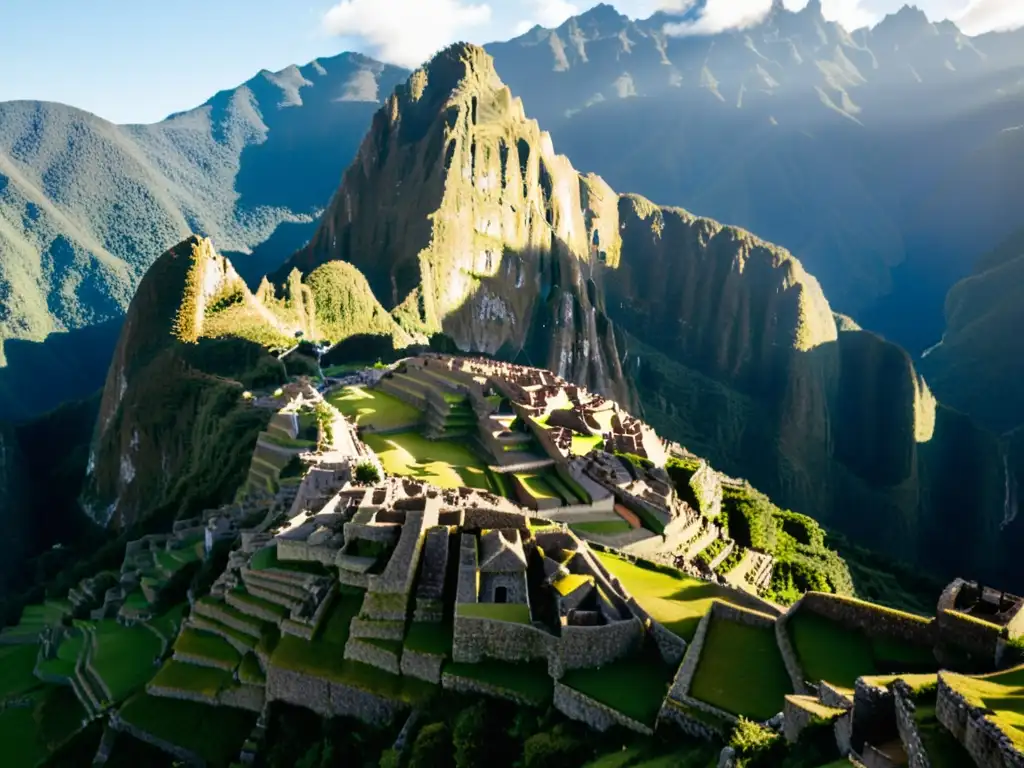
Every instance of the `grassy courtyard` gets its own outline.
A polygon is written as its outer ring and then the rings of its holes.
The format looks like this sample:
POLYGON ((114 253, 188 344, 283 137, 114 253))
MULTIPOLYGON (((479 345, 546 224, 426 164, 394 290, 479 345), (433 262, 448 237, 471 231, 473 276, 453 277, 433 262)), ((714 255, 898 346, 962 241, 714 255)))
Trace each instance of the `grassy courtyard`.
POLYGON ((709 610, 713 600, 718 599, 733 603, 732 592, 716 585, 686 576, 680 572, 675 574, 647 569, 607 553, 596 552, 597 557, 612 575, 616 576, 641 605, 655 619, 687 642, 691 640, 702 617, 709 610))
POLYGON ((785 695, 792 693, 791 684, 777 644, 773 628, 752 626, 722 619, 711 619, 690 691, 691 696, 728 712, 761 721, 769 718, 782 711, 785 695))
POLYGON ((388 435, 366 434, 363 439, 378 455, 386 472, 391 475, 412 477, 448 489, 464 486, 498 492, 491 484, 485 463, 468 446, 457 442, 441 440, 433 441, 427 439, 417 432, 404 432, 388 435))
POLYGON ((122 700, 144 685, 153 676, 153 663, 161 651, 161 643, 154 633, 142 625, 125 627, 112 620, 103 620, 95 623, 95 643, 92 658, 92 663, 99 677, 110 693, 114 702, 122 700))
POLYGON ((652 653, 616 661, 600 668, 571 670, 567 672, 560 682, 599 702, 604 704, 641 723, 653 727, 659 711, 676 670, 664 663, 659 656, 652 653))
POLYGON ((861 633, 847 630, 827 618, 799 609, 786 624, 788 631, 805 677, 814 682, 825 681, 843 689, 852 689, 857 678, 863 675, 883 674, 900 671, 913 672, 934 669, 936 664, 930 650, 891 640, 873 640, 861 633))
POLYGON ((335 407, 346 417, 354 421, 357 426, 366 426, 382 430, 414 425, 422 419, 418 410, 387 393, 376 389, 370 389, 360 386, 349 386, 331 393, 327 398, 328 402, 335 407))

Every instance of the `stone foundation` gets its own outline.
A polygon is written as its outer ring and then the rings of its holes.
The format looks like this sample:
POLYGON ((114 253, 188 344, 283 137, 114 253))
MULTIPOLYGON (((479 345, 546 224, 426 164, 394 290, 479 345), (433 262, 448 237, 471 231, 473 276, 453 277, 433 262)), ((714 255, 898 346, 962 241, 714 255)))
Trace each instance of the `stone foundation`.
POLYGON ((432 683, 440 684, 443 665, 446 657, 406 649, 402 653, 400 663, 401 673, 406 676, 413 677, 432 683))
POLYGON ((384 698, 347 685, 270 665, 267 671, 267 681, 266 694, 268 702, 277 700, 310 709, 323 717, 354 717, 368 724, 380 726, 387 725, 408 708, 404 703, 384 698))

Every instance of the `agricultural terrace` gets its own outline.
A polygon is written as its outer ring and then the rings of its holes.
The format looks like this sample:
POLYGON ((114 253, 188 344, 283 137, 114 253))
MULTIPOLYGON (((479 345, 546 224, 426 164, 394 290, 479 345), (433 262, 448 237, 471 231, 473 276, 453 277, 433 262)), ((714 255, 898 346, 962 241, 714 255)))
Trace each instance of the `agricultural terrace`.
POLYGON ((645 654, 619 660, 599 668, 570 670, 560 679, 561 683, 637 721, 653 728, 675 672, 674 668, 666 664, 655 654, 645 654))
POLYGON ((240 746, 250 734, 257 715, 241 709, 208 705, 192 701, 152 696, 141 692, 126 702, 119 713, 123 720, 145 732, 198 754, 212 765, 227 765, 237 756, 240 746))
POLYGON ((101 682, 114 702, 121 701, 140 688, 152 677, 154 661, 160 656, 162 643, 156 634, 142 624, 126 627, 113 620, 103 620, 91 624, 83 622, 82 626, 87 627, 93 638, 92 663, 101 682))
POLYGON ((1017 749, 1024 750, 1024 666, 1018 666, 1011 669, 987 675, 972 677, 946 672, 942 674, 943 680, 952 688, 963 696, 970 705, 991 711, 985 716, 1011 739, 1017 749))
POLYGON ((442 488, 451 489, 465 486, 500 493, 491 480, 485 464, 468 446, 453 441, 439 440, 431 441, 416 432, 403 432, 389 435, 365 434, 363 438, 367 445, 376 452, 386 472, 392 475, 413 477, 442 488))
POLYGON ((451 662, 446 663, 443 672, 468 679, 475 680, 498 689, 505 690, 521 696, 537 705, 543 705, 551 700, 553 691, 553 682, 547 671, 546 663, 542 662, 519 663, 507 662, 485 658, 481 662, 472 664, 451 662))
POLYGON ((655 571, 630 562, 612 554, 595 552, 600 561, 612 575, 616 576, 644 609, 656 620, 683 639, 689 642, 693 637, 700 621, 715 599, 736 604, 732 592, 715 584, 692 578, 671 569, 655 571))
POLYGON ((389 394, 378 389, 370 389, 360 386, 351 386, 335 391, 327 396, 327 401, 358 426, 364 426, 379 430, 388 430, 415 425, 422 420, 420 411, 389 394))
POLYGON ((0 739, 4 752, 4 766, 36 765, 44 761, 80 729, 86 714, 70 686, 45 685, 28 694, 28 706, 7 708, 0 712, 0 739))
POLYGON ((785 696, 793 691, 772 627, 751 626, 734 621, 712 617, 690 689, 691 696, 733 714, 760 721, 770 718, 782 710, 785 696))
POLYGON ((786 623, 788 631, 805 677, 812 682, 825 681, 837 687, 852 690, 859 676, 904 672, 933 671, 937 666, 931 649, 912 645, 896 640, 869 637, 862 633, 846 629, 828 618, 803 610, 797 610, 786 623))

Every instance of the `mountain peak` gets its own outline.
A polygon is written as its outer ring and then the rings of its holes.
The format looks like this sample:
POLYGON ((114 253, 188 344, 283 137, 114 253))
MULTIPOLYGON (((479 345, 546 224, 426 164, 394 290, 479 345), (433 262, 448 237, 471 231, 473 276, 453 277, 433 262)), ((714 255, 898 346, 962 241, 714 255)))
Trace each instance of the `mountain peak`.
POLYGON ((903 31, 915 31, 931 26, 931 23, 924 11, 915 5, 905 4, 896 13, 888 14, 877 26, 897 29, 903 31))
POLYGON ((408 85, 412 99, 417 102, 428 91, 436 98, 449 95, 468 82, 475 80, 482 82, 493 82, 497 77, 492 58, 482 47, 466 42, 455 42, 439 52, 410 77, 408 85))

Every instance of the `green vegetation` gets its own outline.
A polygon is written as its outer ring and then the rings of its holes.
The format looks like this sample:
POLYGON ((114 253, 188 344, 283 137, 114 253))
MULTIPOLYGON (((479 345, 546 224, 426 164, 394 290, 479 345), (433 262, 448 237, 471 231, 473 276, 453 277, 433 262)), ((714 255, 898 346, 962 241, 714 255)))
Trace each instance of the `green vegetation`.
POLYGON ((710 567, 711 562, 724 550, 727 545, 724 539, 715 539, 696 556, 695 560, 706 567, 710 567))
POLYGON ((549 482, 549 475, 540 473, 516 473, 515 477, 532 497, 538 500, 561 499, 560 495, 556 491, 549 482))
POLYGON ((178 653, 208 659, 223 665, 237 666, 241 659, 239 652, 221 636, 189 628, 181 632, 174 644, 174 650, 178 653))
POLYGON ((452 648, 453 628, 451 623, 413 622, 409 626, 404 643, 407 649, 420 652, 450 657, 452 648))
POLYGON ((34 645, 18 645, 14 646, 0 646, 0 699, 10 698, 24 694, 41 686, 41 681, 35 677, 33 672, 37 656, 38 646, 34 645))
POLYGON ((214 699, 220 691, 233 684, 233 677, 231 672, 222 669, 196 665, 172 660, 166 661, 152 678, 151 684, 156 687, 192 692, 214 699))
POLYGON ((367 485, 375 485, 381 482, 381 475, 376 465, 368 461, 364 461, 357 464, 355 468, 355 481, 360 484, 367 485))
POLYGON ((190 701, 151 696, 143 692, 132 697, 120 710, 120 716, 127 722, 148 733, 197 753, 214 765, 227 765, 235 759, 243 743, 250 733, 256 718, 255 714, 239 709, 208 705, 190 701))
POLYGON ((799 610, 787 621, 787 628, 802 669, 806 678, 815 682, 823 680, 843 689, 852 689, 857 678, 866 675, 919 671, 935 668, 936 663, 930 649, 917 647, 895 641, 873 640, 858 632, 847 630, 829 619, 805 610, 799 610))
POLYGON ((599 535, 606 535, 611 536, 630 532, 633 527, 623 520, 614 520, 578 523, 574 523, 570 526, 572 530, 581 533, 589 533, 599 535))
POLYGON ((949 686, 962 695, 970 705, 991 711, 986 716, 1007 735, 1018 749, 1024 749, 1024 666, 1019 666, 1011 669, 988 675, 973 677, 946 672, 942 676, 949 686))
POLYGON ((782 710, 785 695, 792 692, 791 684, 777 644, 773 628, 754 626, 712 617, 690 691, 693 697, 731 713, 759 720, 766 720, 782 710))
POLYGON ((328 395, 327 400, 347 418, 354 421, 357 426, 365 426, 380 430, 386 430, 415 425, 421 421, 422 415, 418 410, 395 397, 378 389, 370 389, 360 386, 349 386, 328 395))
POLYGON ((518 694, 537 705, 543 704, 551 699, 553 688, 553 682, 547 672, 546 663, 540 662, 523 663, 519 664, 486 659, 480 663, 469 664, 450 662, 445 665, 444 672, 463 677, 473 679, 498 688, 508 690, 518 694))
POLYGON ((970 765, 973 761, 962 744, 937 720, 936 711, 937 688, 934 684, 912 696, 915 707, 914 719, 926 753, 933 768, 957 768, 970 765))
POLYGON ((146 684, 152 675, 154 660, 160 655, 161 645, 155 634, 142 625, 128 627, 122 626, 112 619, 95 622, 92 662, 94 668, 115 702, 121 701, 146 684))
POLYGON ((709 610, 713 600, 718 599, 728 602, 734 602, 733 593, 715 584, 688 577, 680 572, 669 569, 662 571, 651 570, 629 562, 609 553, 595 552, 598 558, 612 574, 620 579, 625 587, 651 616, 687 642, 691 640, 702 617, 709 610))
POLYGON ((577 456, 585 456, 593 450, 603 447, 603 441, 600 435, 585 435, 574 434, 571 439, 570 451, 577 456))
POLYGON ((675 672, 674 668, 667 665, 655 654, 646 654, 619 660, 599 668, 572 670, 568 671, 560 682, 604 704, 641 723, 653 727, 659 711, 675 672))
POLYGON ((463 486, 491 490, 485 465, 468 446, 456 442, 440 440, 432 441, 415 432, 404 432, 386 435, 364 434, 364 441, 376 452, 388 474, 400 476, 410 476, 444 488, 455 488, 463 486))
POLYGON ((526 604, 504 603, 459 603, 456 608, 458 615, 467 617, 491 619, 524 624, 529 624, 531 620, 529 608, 526 604))

